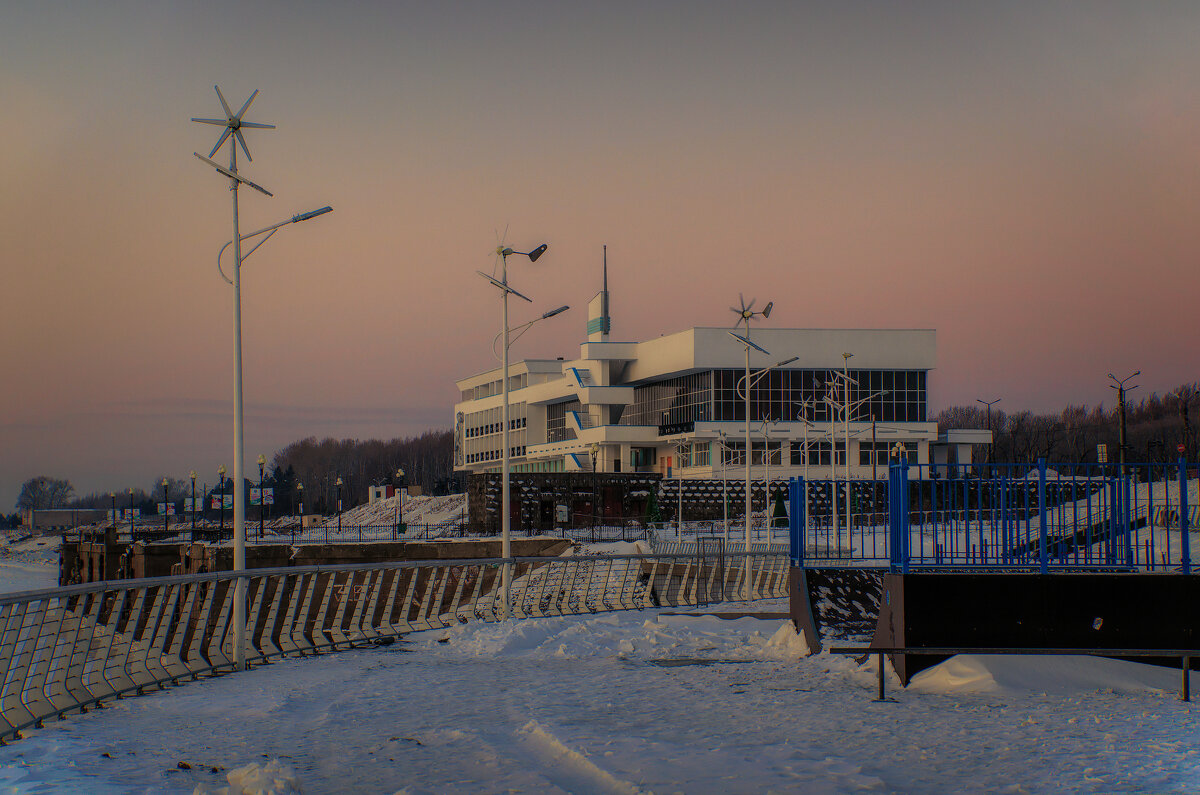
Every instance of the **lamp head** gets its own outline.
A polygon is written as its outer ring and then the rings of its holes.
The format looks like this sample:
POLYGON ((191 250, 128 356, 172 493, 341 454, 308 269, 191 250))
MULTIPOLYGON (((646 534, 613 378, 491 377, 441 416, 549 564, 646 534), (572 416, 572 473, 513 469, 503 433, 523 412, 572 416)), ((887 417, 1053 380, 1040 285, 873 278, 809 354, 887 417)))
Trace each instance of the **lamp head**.
POLYGON ((167 477, 164 477, 161 482, 161 486, 168 487, 169 485, 169 481, 167 477))
POLYGON ((196 474, 195 470, 191 470, 189 474, 190 479, 194 481, 197 477, 197 472, 196 474))
POLYGON ((217 473, 218 471, 219 476, 224 477, 227 470, 224 464, 218 466, 217 473))
POLYGON ((547 319, 562 313, 568 310, 569 306, 565 305, 549 311, 542 315, 541 319, 547 319))
POLYGON ((339 486, 339 487, 343 485, 343 481, 341 477, 339 476, 336 480, 335 485, 339 486))
POLYGON ((257 462, 260 468, 265 466, 266 460, 264 455, 260 453, 257 458, 257 462))
POLYGON ((542 244, 527 254, 531 262, 536 262, 548 248, 547 244, 542 244))

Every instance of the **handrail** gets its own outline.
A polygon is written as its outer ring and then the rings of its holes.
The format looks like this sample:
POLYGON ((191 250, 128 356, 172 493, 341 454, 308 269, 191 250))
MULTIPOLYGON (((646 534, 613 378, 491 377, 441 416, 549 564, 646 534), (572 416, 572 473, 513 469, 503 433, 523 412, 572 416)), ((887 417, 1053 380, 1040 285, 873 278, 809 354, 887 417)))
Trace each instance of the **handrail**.
POLYGON ((284 567, 102 582, 0 596, 0 737, 18 737, 23 729, 119 695, 232 670, 238 643, 245 644, 247 660, 256 663, 290 655, 305 655, 387 640, 413 631, 458 625, 464 621, 575 614, 718 601, 736 593, 750 599, 787 595, 787 554, 750 552, 710 556, 700 554, 545 557, 509 558, 514 573, 507 607, 501 603, 500 575, 505 558, 450 559, 284 567), (233 634, 234 580, 246 580, 248 634, 240 640, 233 634))

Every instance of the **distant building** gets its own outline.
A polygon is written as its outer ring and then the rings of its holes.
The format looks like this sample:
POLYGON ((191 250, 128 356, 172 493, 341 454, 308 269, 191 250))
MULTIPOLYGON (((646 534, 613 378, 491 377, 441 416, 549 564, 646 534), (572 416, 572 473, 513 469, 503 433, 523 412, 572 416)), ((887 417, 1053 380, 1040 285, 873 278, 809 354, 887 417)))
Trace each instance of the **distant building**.
MULTIPOLYGON (((745 347, 724 328, 698 327, 640 342, 612 341, 606 285, 589 304, 587 334, 576 359, 527 359, 510 364, 510 463, 512 472, 587 472, 620 473, 656 473, 666 478, 720 479, 724 465, 730 478, 744 477, 746 403, 736 390, 745 373, 745 347)), ((842 477, 848 453, 851 478, 884 476, 889 455, 903 454, 912 463, 966 463, 972 446, 983 441, 976 432, 942 440, 928 412, 928 375, 935 365, 936 332, 929 329, 785 329, 754 325, 750 338, 771 355, 752 350, 751 373, 794 356, 797 360, 764 376, 750 391, 752 477, 777 481, 803 473, 807 458, 809 478, 842 477), (845 420, 845 376, 850 378, 848 429, 845 420)), ((499 471, 501 463, 501 369, 497 368, 456 381, 462 399, 455 406, 455 469, 475 474, 499 471)))
POLYGON ((21 512, 21 526, 26 532, 37 533, 57 532, 80 526, 89 525, 108 519, 109 511, 104 509, 65 509, 26 509, 21 512))

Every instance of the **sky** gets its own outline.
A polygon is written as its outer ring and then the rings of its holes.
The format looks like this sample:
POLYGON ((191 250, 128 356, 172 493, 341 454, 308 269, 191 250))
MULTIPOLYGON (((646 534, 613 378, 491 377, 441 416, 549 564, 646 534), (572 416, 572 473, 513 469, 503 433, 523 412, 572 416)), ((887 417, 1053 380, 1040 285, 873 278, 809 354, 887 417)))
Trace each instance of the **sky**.
POLYGON ((931 409, 999 397, 1004 410, 1059 411, 1066 403, 1113 404, 1107 377, 1142 370, 1133 399, 1197 379, 1197 220, 1200 216, 1200 7, 1194 4, 772 3, 6 3, 0 34, 0 250, 4 279, 0 335, 0 510, 9 510, 24 479, 40 474, 71 479, 79 493, 149 486, 164 475, 215 482, 218 463, 232 467, 233 296, 216 271, 216 251, 233 236, 228 183, 191 155, 210 151, 221 131, 188 119, 221 115, 214 83, 235 107, 261 89, 246 118, 278 126, 245 134, 254 159, 241 170, 275 196, 240 191, 243 233, 326 204, 335 212, 279 231, 242 269, 247 464, 303 437, 392 438, 450 426, 456 379, 490 368, 499 302, 475 269, 491 270, 498 233, 517 249, 550 244, 539 263, 512 261, 509 280, 536 303, 514 309, 513 322, 565 303, 574 309, 536 327, 513 348, 515 358, 575 355, 600 278, 601 246, 608 247, 614 337, 637 340, 697 325, 731 324, 738 293, 776 302, 772 327, 936 327, 939 365, 931 377, 931 409))

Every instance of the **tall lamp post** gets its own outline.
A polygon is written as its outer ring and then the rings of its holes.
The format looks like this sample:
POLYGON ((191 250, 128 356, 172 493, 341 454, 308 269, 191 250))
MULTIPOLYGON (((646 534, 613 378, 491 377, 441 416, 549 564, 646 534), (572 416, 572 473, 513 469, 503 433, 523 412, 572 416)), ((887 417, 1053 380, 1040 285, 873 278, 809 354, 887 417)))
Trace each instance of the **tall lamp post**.
POLYGON ((112 510, 110 520, 111 525, 115 532, 117 525, 117 513, 115 492, 110 492, 110 497, 112 506, 112 510))
MULTIPOLYGON (((298 522, 301 526, 301 531, 303 531, 303 524, 304 506, 303 499, 304 483, 297 481, 296 488, 298 503, 298 522)), ((293 526, 292 533, 292 543, 295 539, 295 526, 293 526)))
MULTIPOLYGON (((237 166, 237 145, 240 145, 248 160, 252 160, 242 134, 242 129, 273 129, 274 125, 244 121, 244 115, 257 95, 257 90, 249 97, 237 113, 233 113, 218 87, 214 86, 224 112, 224 119, 193 118, 192 121, 223 127, 223 132, 207 158, 195 152, 197 158, 211 166, 228 179, 232 198, 233 234, 230 244, 234 247, 233 278, 228 280, 234 289, 235 386, 234 403, 234 465, 233 478, 237 485, 234 495, 234 570, 240 572, 245 571, 245 533, 243 417, 241 321, 241 266, 244 259, 271 236, 278 227, 317 216, 332 209, 327 208, 298 215, 287 221, 245 236, 240 233, 238 205, 238 187, 244 184, 268 196, 270 192, 240 175, 237 166), (211 159, 228 139, 230 142, 230 156, 228 169, 211 159), (242 241, 262 234, 267 235, 243 256, 242 241)), ((234 605, 235 670, 246 670, 247 581, 243 576, 237 576, 234 605)), ((220 251, 217 264, 220 270, 220 251)))
POLYGON ((1126 457, 1126 396, 1127 392, 1137 388, 1137 385, 1130 387, 1125 386, 1126 382, 1141 374, 1139 370, 1126 377, 1121 379, 1116 378, 1112 373, 1107 374, 1114 383, 1109 387, 1117 390, 1118 398, 1119 423, 1119 462, 1122 475, 1125 471, 1126 457))
MULTIPOLYGON (((481 271, 476 271, 500 290, 502 307, 501 343, 502 373, 502 420, 501 509, 501 536, 502 544, 501 555, 503 559, 501 595, 502 601, 502 619, 508 619, 510 611, 509 600, 512 574, 510 536, 510 471, 509 418, 510 408, 509 397, 510 391, 509 366, 510 330, 508 320, 508 298, 510 293, 532 304, 531 299, 510 287, 507 281, 507 257, 514 254, 527 257, 531 262, 536 262, 547 250, 547 244, 542 244, 528 252, 518 252, 507 246, 498 246, 495 253, 500 259, 501 276, 499 280, 481 271)), ((545 314, 541 319, 547 318, 566 310, 566 306, 545 314)))
POLYGON ((134 490, 131 486, 128 490, 130 505, 129 511, 130 517, 130 527, 131 541, 135 541, 135 529, 134 506, 134 490))
POLYGON ((992 406, 1001 401, 1001 397, 990 401, 985 401, 981 399, 977 399, 978 402, 986 406, 987 414, 987 427, 992 438, 989 445, 989 465, 994 464, 995 460, 994 454, 995 448, 995 441, 992 423, 992 406))
POLYGON ((223 534, 224 508, 225 503, 224 494, 224 486, 226 470, 226 466, 222 464, 218 466, 219 484, 219 536, 223 534))
POLYGON ((260 471, 259 488, 259 519, 260 517, 258 536, 259 541, 262 540, 264 525, 265 497, 263 488, 266 458, 264 454, 260 453, 257 458, 257 462, 260 471))
POLYGON ((195 542, 196 512, 196 506, 195 487, 197 475, 194 469, 189 472, 191 483, 191 541, 195 542))
POLYGON ((162 483, 164 494, 163 506, 164 524, 164 535, 169 531, 169 481, 167 477, 163 477, 162 483))
POLYGON ((403 531, 402 528, 404 503, 403 480, 405 476, 405 472, 402 468, 398 468, 395 474, 396 482, 396 491, 398 504, 396 518, 396 532, 398 537, 403 531))
MULTIPOLYGON (((340 476, 336 478, 335 486, 336 484, 337 502, 337 516, 338 522, 337 527, 339 540, 341 539, 342 523, 342 506, 341 489, 343 485, 343 481, 340 476)), ((328 531, 326 534, 326 540, 328 544, 328 531)))
POLYGON ((728 521, 728 506, 726 472, 726 452, 728 448, 727 443, 725 430, 718 431, 718 436, 721 460, 722 476, 723 523, 723 545, 727 545, 729 528, 728 521))

